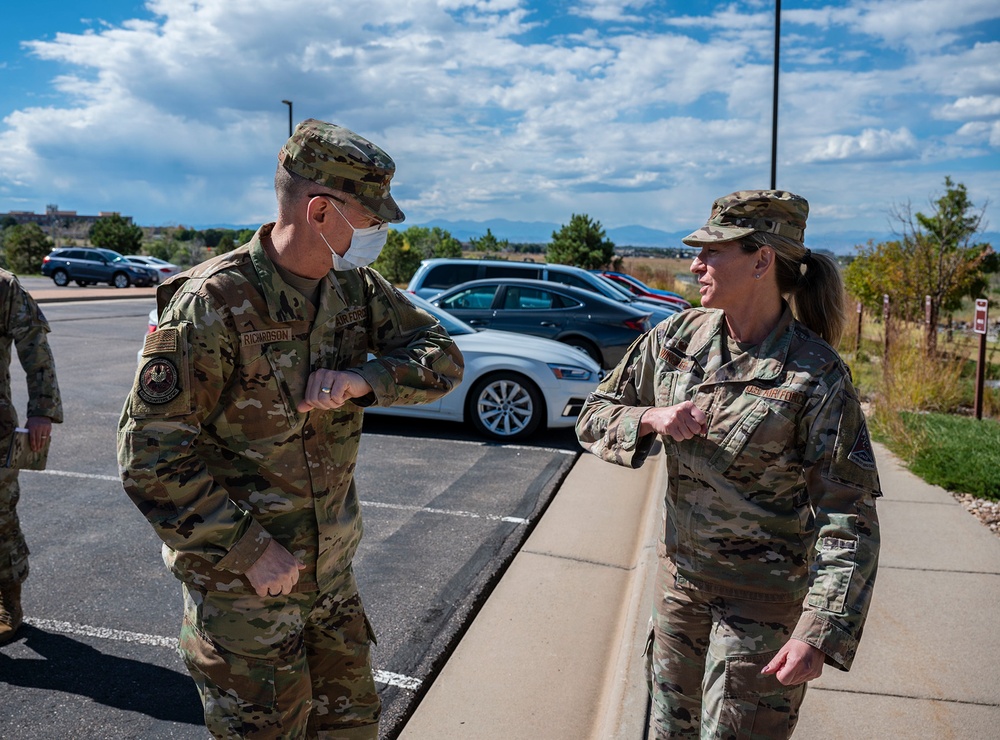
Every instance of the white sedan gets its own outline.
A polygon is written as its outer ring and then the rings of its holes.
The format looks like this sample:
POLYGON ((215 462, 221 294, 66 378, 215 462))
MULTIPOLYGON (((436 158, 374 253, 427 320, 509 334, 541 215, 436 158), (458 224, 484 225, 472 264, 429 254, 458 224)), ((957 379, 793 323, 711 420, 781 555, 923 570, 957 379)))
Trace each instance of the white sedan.
MULTIPOLYGON (((412 294, 407 294, 412 303, 436 317, 454 339, 466 360, 463 382, 444 397, 431 403, 385 407, 372 406, 365 409, 365 413, 465 422, 470 424, 482 435, 492 440, 510 442, 526 438, 543 426, 553 428, 573 426, 584 402, 602 377, 601 368, 584 351, 559 342, 533 336, 486 329, 478 331, 443 310, 412 294)), ((157 329, 157 314, 154 308, 149 315, 149 333, 157 329)))
POLYGON ((515 441, 529 436, 543 425, 552 428, 573 426, 584 402, 601 378, 601 368, 581 350, 559 342, 527 335, 486 329, 478 331, 418 296, 407 294, 408 298, 416 305, 436 317, 454 339, 466 360, 463 382, 442 399, 426 404, 365 408, 367 413, 469 422, 480 434, 497 441, 515 441))
POLYGON ((181 271, 181 267, 158 258, 141 255, 125 255, 124 259, 134 264, 144 267, 149 268, 155 272, 157 278, 157 282, 162 282, 181 271))

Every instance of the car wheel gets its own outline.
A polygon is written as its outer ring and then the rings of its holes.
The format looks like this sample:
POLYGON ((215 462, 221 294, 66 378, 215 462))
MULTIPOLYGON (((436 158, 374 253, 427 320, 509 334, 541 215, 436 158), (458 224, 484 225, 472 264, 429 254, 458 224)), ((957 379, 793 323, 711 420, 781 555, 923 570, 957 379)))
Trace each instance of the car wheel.
POLYGON ((130 286, 131 282, 129 276, 122 272, 118 272, 113 275, 111 283, 115 288, 126 288, 130 286))
POLYGON ((603 367, 603 359, 600 351, 594 343, 586 339, 578 337, 569 337, 560 341, 568 345, 581 350, 584 352, 599 365, 603 367))
POLYGON ((64 287, 69 284, 69 275, 65 270, 60 269, 53 271, 52 277, 53 281, 57 286, 64 287))
POLYGON ((497 373, 480 379, 472 388, 467 399, 466 418, 480 434, 498 441, 513 441, 526 438, 536 431, 541 424, 544 414, 544 404, 540 393, 528 379, 514 373, 497 373))

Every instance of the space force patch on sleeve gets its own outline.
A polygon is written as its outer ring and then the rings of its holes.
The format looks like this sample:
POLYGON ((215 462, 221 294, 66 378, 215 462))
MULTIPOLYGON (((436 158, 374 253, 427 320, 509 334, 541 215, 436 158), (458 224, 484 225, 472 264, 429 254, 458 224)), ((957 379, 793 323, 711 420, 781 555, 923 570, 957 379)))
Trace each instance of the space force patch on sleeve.
POLYGON ((139 373, 136 392, 143 401, 152 405, 160 405, 168 403, 180 393, 179 373, 176 365, 169 359, 162 357, 156 357, 145 363, 139 373))
POLYGON ((848 460, 854 463, 864 469, 870 471, 876 470, 876 463, 869 435, 866 424, 862 423, 856 439, 848 455, 848 460))

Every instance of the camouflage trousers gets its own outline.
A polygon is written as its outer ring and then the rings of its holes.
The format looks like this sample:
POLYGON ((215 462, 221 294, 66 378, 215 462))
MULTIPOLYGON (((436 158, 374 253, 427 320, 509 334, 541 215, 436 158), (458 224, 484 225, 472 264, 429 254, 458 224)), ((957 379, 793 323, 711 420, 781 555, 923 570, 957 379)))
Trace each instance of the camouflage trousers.
POLYGON ((807 685, 784 686, 772 675, 766 676, 759 673, 791 635, 801 612, 801 602, 780 603, 723 597, 679 584, 672 562, 661 555, 655 593, 651 633, 647 646, 647 675, 653 702, 652 728, 657 738, 714 738, 731 740, 778 740, 792 736, 807 685))
POLYGON ((20 584, 28 577, 28 550, 17 516, 16 507, 20 494, 18 479, 18 470, 0 468, 0 584, 20 584))
POLYGON ((184 584, 185 610, 179 648, 202 698, 207 728, 215 738, 327 738, 339 740, 377 740, 381 706, 374 682, 370 660, 370 643, 375 639, 362 605, 353 572, 349 567, 324 594, 296 594, 275 598, 201 591, 184 584))

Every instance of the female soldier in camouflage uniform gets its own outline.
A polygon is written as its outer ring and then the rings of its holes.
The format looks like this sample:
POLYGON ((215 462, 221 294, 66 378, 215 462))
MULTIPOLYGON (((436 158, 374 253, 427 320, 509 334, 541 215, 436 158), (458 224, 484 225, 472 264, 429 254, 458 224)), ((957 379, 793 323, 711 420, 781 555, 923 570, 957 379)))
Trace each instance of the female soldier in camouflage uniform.
POLYGON ((879 536, 875 502, 881 491, 864 417, 847 369, 834 349, 845 320, 843 285, 832 259, 809 252, 802 241, 809 204, 801 197, 782 191, 741 191, 716 200, 708 224, 683 240, 702 249, 691 266, 699 281, 703 307, 676 314, 639 339, 587 403, 576 426, 582 445, 607 461, 636 468, 643 463, 657 437, 664 443, 669 476, 659 553, 660 563, 648 655, 657 737, 784 738, 792 734, 807 681, 820 676, 824 662, 843 670, 850 669, 868 610, 877 567, 879 536))

